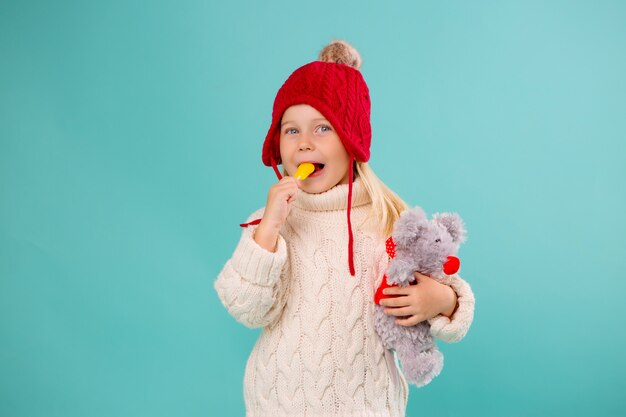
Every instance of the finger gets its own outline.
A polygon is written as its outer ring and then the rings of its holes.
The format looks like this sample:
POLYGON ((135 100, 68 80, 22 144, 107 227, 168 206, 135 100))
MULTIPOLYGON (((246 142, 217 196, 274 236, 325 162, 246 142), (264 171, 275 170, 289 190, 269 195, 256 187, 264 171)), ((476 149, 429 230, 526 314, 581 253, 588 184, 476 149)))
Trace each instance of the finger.
POLYGON ((296 188, 297 187, 300 180, 296 179, 292 177, 288 177, 289 179, 289 180, 284 182, 283 184, 286 186, 292 187, 296 188))
POLYGON ((290 189, 286 191, 288 192, 287 193, 288 199, 287 197, 287 202, 290 203, 296 200, 297 198, 297 188, 295 191, 290 189))
POLYGON ((279 180, 279 183, 284 184, 288 184, 295 183, 299 180, 294 177, 288 176, 286 176, 279 180))
POLYGON ((273 186, 270 190, 270 195, 276 197, 289 195, 287 194, 295 194, 297 191, 297 186, 290 184, 285 183, 281 183, 273 186))
POLYGON ((298 186, 295 184, 290 184, 292 183, 288 184, 285 184, 285 185, 281 187, 281 190, 290 194, 296 194, 298 191, 298 186))
POLYGON ((385 306, 396 307, 404 307, 410 305, 409 297, 407 296, 402 296, 398 297, 388 298, 381 299, 381 304, 385 306))
POLYGON ((384 289, 382 292, 387 295, 408 295, 411 290, 411 287, 407 287, 405 288, 397 286, 392 286, 394 287, 389 287, 384 289))
POLYGON ((407 327, 416 325, 424 320, 419 317, 421 316, 414 315, 407 318, 399 318, 395 320, 396 324, 407 327))
POLYGON ((408 316, 413 314, 414 312, 411 306, 406 306, 404 307, 388 308, 384 309, 385 314, 395 316, 408 316))
POLYGON ((294 189, 297 189, 301 188, 302 185, 301 180, 297 179, 292 180, 294 181, 290 181, 285 184, 285 185, 290 187, 294 187, 294 189))
POLYGON ((291 195, 297 194, 298 190, 298 185, 295 183, 291 182, 287 182, 285 183, 279 184, 277 187, 277 191, 283 193, 287 193, 291 195))

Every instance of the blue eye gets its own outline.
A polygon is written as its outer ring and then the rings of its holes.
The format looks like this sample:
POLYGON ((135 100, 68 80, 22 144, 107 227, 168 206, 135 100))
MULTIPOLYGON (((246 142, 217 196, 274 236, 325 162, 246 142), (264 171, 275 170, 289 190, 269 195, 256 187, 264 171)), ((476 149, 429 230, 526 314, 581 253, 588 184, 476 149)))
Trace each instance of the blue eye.
POLYGON ((285 133, 288 134, 290 134, 288 133, 292 130, 297 130, 294 128, 290 128, 286 130, 285 133))
POLYGON ((333 130, 329 127, 331 126, 325 125, 321 125, 322 128, 327 128, 329 132, 331 130, 333 130))

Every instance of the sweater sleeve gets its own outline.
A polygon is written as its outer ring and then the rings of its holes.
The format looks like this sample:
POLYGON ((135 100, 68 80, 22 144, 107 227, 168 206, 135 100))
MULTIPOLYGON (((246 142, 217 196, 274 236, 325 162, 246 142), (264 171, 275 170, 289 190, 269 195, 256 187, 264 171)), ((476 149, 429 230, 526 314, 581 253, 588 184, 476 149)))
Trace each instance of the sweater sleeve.
MULTIPOLYGON (((232 316, 239 322, 250 328, 264 327, 272 324, 279 317, 286 302, 288 288, 285 270, 288 266, 287 248, 284 238, 279 234, 276 252, 271 252, 261 247, 253 238, 257 225, 251 225, 242 230, 241 238, 231 258, 227 261, 214 283, 214 287, 221 302, 232 316)), ((263 217, 264 207, 251 215, 246 222, 263 217)))
POLYGON ((444 277, 441 282, 452 287, 457 294, 458 306, 451 318, 445 316, 440 314, 429 320, 430 326, 430 334, 434 337, 450 343, 457 342, 465 337, 473 320, 475 301, 474 295, 469 284, 461 278, 458 274, 444 277))

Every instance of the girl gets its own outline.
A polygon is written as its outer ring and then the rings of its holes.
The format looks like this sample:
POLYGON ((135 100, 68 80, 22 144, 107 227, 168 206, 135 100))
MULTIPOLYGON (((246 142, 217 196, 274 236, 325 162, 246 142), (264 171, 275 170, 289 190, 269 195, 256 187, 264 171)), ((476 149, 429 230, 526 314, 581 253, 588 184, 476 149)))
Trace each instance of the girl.
MULTIPOLYGON (((269 188, 266 206, 253 213, 245 224, 238 246, 221 271, 214 285, 221 301, 234 318, 248 327, 264 327, 246 365, 244 380, 244 397, 247 416, 264 417, 297 416, 404 416, 408 399, 408 385, 392 352, 385 350, 374 328, 374 293, 381 281, 389 260, 384 246, 395 221, 407 205, 378 179, 367 164, 371 137, 369 90, 360 72, 361 60, 357 51, 344 41, 333 41, 322 50, 318 59, 295 70, 277 92, 271 122, 263 147, 263 163, 274 168, 279 181, 269 188), (299 180, 292 176, 302 162, 311 162, 317 168, 307 179, 299 180), (284 177, 278 170, 277 164, 282 164, 284 177)), ((458 341, 465 336, 473 319, 474 297, 468 284, 455 274, 449 287, 428 276, 416 274, 418 285, 387 288, 384 293, 393 296, 382 300, 388 314, 397 316, 398 325, 411 326, 428 319, 432 336, 448 342, 458 341)))

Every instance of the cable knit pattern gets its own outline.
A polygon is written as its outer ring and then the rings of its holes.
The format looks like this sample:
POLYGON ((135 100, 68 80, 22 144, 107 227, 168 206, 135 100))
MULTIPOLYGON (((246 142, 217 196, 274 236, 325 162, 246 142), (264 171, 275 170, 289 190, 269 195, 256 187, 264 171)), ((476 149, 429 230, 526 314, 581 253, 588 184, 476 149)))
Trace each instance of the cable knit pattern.
POLYGON ((458 274, 447 276, 441 274, 441 282, 452 287, 457 294, 459 306, 450 319, 442 314, 428 320, 431 326, 430 333, 433 337, 452 343, 460 341, 466 334, 473 320, 475 301, 474 295, 469 284, 460 278, 458 274))
MULTIPOLYGON (((408 399, 408 385, 398 366, 393 353, 384 349, 374 327, 374 293, 388 263, 384 238, 356 228, 354 237, 356 277, 351 277, 348 268, 346 248, 348 236, 346 213, 348 184, 337 186, 322 194, 300 192, 280 233, 277 251, 273 253, 261 248, 253 239, 256 226, 246 227, 232 257, 226 263, 214 284, 220 300, 235 319, 249 327, 264 327, 247 361, 244 378, 244 399, 247 417, 315 416, 372 417, 404 416, 408 399)), ((458 341, 465 335, 473 317, 473 295, 468 285, 456 275, 450 283, 459 295, 459 306, 451 321, 442 315, 431 320, 432 335, 448 341, 458 341)), ((356 227, 363 221, 371 208, 371 201, 357 177, 353 185, 352 221, 356 227)), ((247 221, 262 217, 262 208, 251 215, 247 221)))

